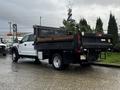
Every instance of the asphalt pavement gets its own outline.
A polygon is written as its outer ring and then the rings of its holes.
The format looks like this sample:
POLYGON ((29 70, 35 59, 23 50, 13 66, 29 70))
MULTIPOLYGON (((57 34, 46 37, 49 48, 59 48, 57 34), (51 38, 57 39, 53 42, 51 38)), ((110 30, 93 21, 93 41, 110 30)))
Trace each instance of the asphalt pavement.
POLYGON ((52 66, 48 64, 47 63, 46 61, 41 64, 35 64, 32 59, 20 59, 20 61, 16 64, 17 63, 12 63, 11 56, 9 55, 5 57, 1 56, 0 57, 0 90, 120 90, 120 70, 119 68, 101 67, 97 66, 85 67, 81 67, 78 65, 69 65, 71 66, 67 69, 63 71, 58 71, 54 70, 52 66))

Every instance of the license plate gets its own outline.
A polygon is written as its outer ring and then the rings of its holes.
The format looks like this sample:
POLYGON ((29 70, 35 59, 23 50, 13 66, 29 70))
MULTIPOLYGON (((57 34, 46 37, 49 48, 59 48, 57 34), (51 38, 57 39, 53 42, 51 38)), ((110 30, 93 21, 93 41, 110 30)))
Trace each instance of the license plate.
POLYGON ((80 60, 86 60, 86 55, 80 55, 80 60))
POLYGON ((107 40, 105 39, 101 39, 102 42, 105 42, 107 40))

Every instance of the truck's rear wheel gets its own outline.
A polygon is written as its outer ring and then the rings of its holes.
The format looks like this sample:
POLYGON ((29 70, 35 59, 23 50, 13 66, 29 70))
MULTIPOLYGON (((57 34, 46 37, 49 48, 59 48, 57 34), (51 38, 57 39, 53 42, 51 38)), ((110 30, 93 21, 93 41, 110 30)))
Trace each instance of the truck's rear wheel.
POLYGON ((52 63, 53 67, 57 70, 61 70, 65 69, 66 65, 64 64, 63 64, 62 60, 62 56, 59 54, 54 54, 52 58, 52 63))
POLYGON ((12 53, 12 61, 14 62, 18 62, 19 56, 18 52, 15 50, 13 50, 12 53))

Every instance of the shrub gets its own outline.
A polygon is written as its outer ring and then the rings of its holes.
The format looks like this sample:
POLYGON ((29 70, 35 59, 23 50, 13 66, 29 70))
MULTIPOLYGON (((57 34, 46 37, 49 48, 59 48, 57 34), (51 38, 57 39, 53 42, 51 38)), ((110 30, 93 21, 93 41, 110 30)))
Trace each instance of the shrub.
POLYGON ((116 52, 120 52, 120 42, 118 43, 113 47, 113 51, 116 52))

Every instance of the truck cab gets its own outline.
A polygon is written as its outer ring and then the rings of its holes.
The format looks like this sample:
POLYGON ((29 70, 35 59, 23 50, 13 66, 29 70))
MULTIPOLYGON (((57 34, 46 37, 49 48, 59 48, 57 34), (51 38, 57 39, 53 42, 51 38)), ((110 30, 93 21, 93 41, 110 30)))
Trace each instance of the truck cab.
POLYGON ((17 62, 19 58, 22 58, 20 57, 24 58, 23 57, 30 58, 35 58, 35 61, 39 61, 37 56, 37 52, 34 48, 34 35, 32 34, 27 34, 29 35, 25 35, 22 39, 22 40, 17 43, 13 44, 12 51, 12 58, 13 62, 17 62))

